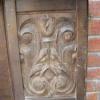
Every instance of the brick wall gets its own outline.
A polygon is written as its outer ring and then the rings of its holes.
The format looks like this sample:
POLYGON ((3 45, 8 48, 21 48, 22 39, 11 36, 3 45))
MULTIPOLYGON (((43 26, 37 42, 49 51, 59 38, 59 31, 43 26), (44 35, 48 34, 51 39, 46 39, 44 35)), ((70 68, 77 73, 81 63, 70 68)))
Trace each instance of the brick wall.
POLYGON ((89 0, 89 18, 88 16, 89 22, 88 20, 89 24, 88 40, 88 65, 86 82, 87 84, 87 99, 85 100, 100 100, 100 0, 89 0))

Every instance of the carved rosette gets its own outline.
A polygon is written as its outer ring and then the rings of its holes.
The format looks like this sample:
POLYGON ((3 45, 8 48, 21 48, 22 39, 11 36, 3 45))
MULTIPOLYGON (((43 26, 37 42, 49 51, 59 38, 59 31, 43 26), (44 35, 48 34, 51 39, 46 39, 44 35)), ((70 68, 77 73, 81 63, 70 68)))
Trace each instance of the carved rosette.
POLYGON ((75 68, 76 60, 75 62, 76 56, 76 49, 75 38, 74 23, 72 20, 72 19, 65 17, 56 17, 46 14, 42 15, 28 20, 21 26, 19 34, 21 61, 24 84, 24 87, 28 94, 34 96, 44 96, 48 97, 61 96, 65 96, 68 94, 72 93, 75 89, 75 68))

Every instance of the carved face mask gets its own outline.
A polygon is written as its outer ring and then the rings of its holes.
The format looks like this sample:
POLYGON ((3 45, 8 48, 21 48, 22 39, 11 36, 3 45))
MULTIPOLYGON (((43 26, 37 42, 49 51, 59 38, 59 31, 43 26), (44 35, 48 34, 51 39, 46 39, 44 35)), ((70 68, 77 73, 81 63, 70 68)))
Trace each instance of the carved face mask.
POLYGON ((74 34, 74 29, 71 25, 63 24, 61 28, 60 29, 60 37, 61 35, 63 42, 64 40, 64 43, 70 42, 73 38, 74 34))
POLYGON ((73 33, 70 31, 65 31, 63 34, 62 39, 63 37, 64 43, 71 41, 72 37, 73 37, 73 33))
POLYGON ((32 33, 27 33, 29 32, 23 34, 22 43, 28 44, 29 43, 32 41, 32 33))

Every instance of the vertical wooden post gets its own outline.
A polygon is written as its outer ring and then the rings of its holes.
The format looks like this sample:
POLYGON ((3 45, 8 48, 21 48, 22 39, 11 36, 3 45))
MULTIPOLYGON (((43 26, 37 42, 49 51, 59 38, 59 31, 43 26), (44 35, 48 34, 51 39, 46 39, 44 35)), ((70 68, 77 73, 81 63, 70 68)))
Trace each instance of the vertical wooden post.
POLYGON ((15 99, 13 100, 24 100, 24 96, 22 95, 24 95, 23 90, 22 81, 21 77, 22 79, 20 65, 19 53, 18 42, 17 35, 17 31, 16 16, 16 11, 15 4, 15 0, 5 0, 4 6, 5 18, 6 31, 8 47, 9 60, 11 69, 13 84, 13 90, 15 99))
POLYGON ((77 68, 77 100, 85 100, 86 91, 85 88, 86 90, 85 83, 86 72, 87 60, 87 51, 88 53, 87 49, 88 51, 87 47, 88 49, 87 45, 88 41, 87 42, 88 38, 88 33, 87 35, 88 31, 88 23, 87 25, 88 21, 88 16, 87 18, 88 11, 87 13, 88 9, 87 8, 88 0, 77 0, 76 4, 77 6, 77 27, 78 25, 77 29, 78 37, 77 35, 78 39, 77 38, 78 42, 78 54, 77 65, 78 63, 77 68))
POLYGON ((7 49, 6 41, 5 32, 4 22, 3 9, 3 0, 0 0, 0 100, 13 100, 14 98, 13 99, 12 85, 10 73, 9 66, 8 58, 7 49))

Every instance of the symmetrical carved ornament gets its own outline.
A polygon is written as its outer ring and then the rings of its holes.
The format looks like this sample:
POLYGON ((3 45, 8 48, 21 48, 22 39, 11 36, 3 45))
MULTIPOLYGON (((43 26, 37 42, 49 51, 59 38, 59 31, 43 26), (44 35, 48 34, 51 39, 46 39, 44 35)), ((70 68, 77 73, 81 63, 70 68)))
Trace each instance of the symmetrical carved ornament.
POLYGON ((75 91, 75 77, 76 57, 76 46, 75 42, 76 37, 75 30, 75 25, 71 18, 63 17, 59 17, 57 18, 48 14, 41 14, 41 16, 31 18, 23 23, 20 28, 19 35, 20 53, 22 70, 24 86, 25 89, 29 95, 34 96, 54 97, 59 96, 65 96, 75 91))

